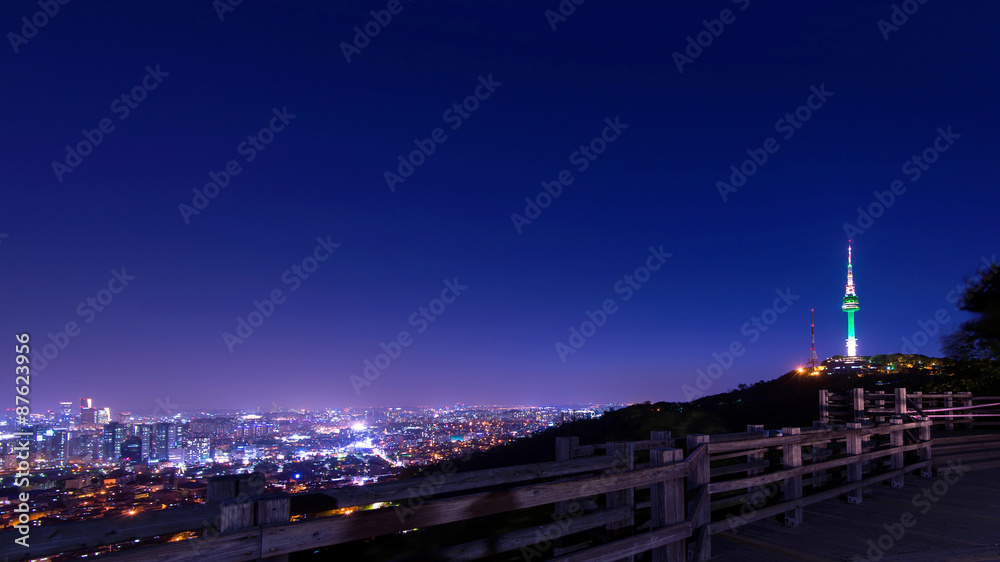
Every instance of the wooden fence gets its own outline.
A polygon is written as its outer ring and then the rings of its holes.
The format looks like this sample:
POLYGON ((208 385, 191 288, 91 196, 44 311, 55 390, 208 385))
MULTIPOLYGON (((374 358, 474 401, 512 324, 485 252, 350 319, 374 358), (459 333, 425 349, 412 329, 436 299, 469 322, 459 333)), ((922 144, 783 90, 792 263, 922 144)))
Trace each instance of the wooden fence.
POLYGON ((711 553, 711 534, 775 515, 788 525, 801 524, 803 506, 841 496, 857 504, 864 488, 883 481, 899 487, 906 472, 931 473, 930 420, 905 423, 897 416, 889 425, 867 426, 853 422, 847 428, 810 427, 766 431, 754 425, 744 433, 671 438, 669 432, 653 432, 650 440, 581 445, 577 438, 558 438, 555 461, 471 472, 442 471, 425 477, 368 486, 329 489, 317 494, 260 495, 260 482, 246 476, 210 482, 210 504, 145 513, 129 518, 75 522, 32 527, 30 549, 12 543, 17 531, 0 533, 0 555, 21 561, 66 552, 91 553, 103 549, 101 559, 146 560, 281 560, 291 553, 369 540, 427 536, 457 544, 438 545, 420 557, 442 560, 471 560, 506 552, 526 559, 585 560, 617 560, 647 553, 654 560, 709 560, 711 553), (498 534, 492 530, 481 536, 449 533, 450 525, 502 514, 523 525, 498 534), (201 536, 183 541, 185 530, 201 536))
POLYGON ((974 396, 968 392, 955 393, 949 392, 935 394, 918 392, 909 392, 904 388, 895 388, 890 392, 869 392, 859 387, 847 392, 835 393, 824 390, 819 390, 820 420, 824 423, 838 425, 854 422, 886 423, 894 414, 906 418, 914 415, 931 419, 935 425, 952 432, 956 427, 960 429, 993 428, 1000 427, 1000 397, 974 396))

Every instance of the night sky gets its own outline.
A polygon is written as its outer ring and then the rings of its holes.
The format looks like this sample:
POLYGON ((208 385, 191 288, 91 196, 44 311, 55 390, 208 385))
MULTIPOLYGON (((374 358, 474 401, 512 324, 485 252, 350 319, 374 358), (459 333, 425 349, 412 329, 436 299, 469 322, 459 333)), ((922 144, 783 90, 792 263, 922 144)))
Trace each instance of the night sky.
MULTIPOLYGON (((30 332, 36 349, 51 343, 48 360, 36 358, 31 394, 35 412, 86 396, 116 411, 150 412, 155 408, 322 407, 475 404, 549 404, 685 400, 699 373, 720 358, 707 394, 778 376, 808 360, 810 307, 815 309, 819 357, 844 353, 847 240, 853 238, 859 354, 894 353, 942 308, 947 332, 964 319, 947 295, 997 253, 999 3, 911 1, 893 19, 893 2, 561 2, 537 2, 352 2, 351 9, 318 2, 69 2, 47 17, 37 1, 16 0, 0 7, 8 44, 3 60, 2 206, 0 210, 0 332, 30 332), (364 377, 367 359, 385 367, 364 377), (858 218, 860 206, 878 218, 858 218)), ((940 354, 939 332, 916 351, 940 354)))

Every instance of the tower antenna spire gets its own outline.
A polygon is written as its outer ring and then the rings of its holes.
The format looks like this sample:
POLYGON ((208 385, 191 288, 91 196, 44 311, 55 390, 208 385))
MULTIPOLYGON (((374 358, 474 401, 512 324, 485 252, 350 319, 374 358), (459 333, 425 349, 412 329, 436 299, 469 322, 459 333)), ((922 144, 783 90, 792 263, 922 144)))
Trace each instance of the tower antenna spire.
POLYGON ((808 363, 813 374, 818 368, 818 357, 816 352, 815 343, 814 316, 814 309, 811 309, 811 344, 810 357, 808 363))
POLYGON ((847 280, 845 295, 843 299, 842 309, 848 314, 847 356, 852 358, 857 356, 857 341, 855 335, 854 313, 860 308, 855 289, 853 277, 852 256, 851 242, 849 239, 848 244, 848 257, 847 280))

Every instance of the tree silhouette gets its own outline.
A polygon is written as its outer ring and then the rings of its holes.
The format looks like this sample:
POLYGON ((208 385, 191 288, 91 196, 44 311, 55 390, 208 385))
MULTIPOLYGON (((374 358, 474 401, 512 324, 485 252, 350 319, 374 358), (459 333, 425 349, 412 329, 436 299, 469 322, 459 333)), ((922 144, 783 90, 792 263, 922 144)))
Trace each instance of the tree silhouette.
POLYGON ((944 349, 950 357, 956 360, 956 376, 940 386, 944 390, 968 390, 976 394, 995 394, 1000 392, 1000 264, 993 263, 978 280, 968 280, 967 287, 958 303, 958 308, 974 314, 973 318, 961 324, 956 331, 944 338, 944 349))

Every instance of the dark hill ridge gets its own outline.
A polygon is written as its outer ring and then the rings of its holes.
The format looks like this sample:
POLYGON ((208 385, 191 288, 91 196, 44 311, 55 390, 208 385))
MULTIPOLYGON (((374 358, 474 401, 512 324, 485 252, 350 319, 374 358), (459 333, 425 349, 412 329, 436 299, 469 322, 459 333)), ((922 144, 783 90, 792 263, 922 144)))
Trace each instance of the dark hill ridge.
MULTIPOLYGON (((762 424, 768 429, 779 429, 783 427, 807 427, 819 419, 818 390, 825 389, 837 392, 859 387, 869 390, 886 390, 895 387, 904 387, 910 390, 921 390, 932 385, 937 386, 943 376, 929 377, 924 369, 904 369, 896 374, 875 376, 809 376, 793 371, 771 381, 762 381, 723 393, 703 397, 690 403, 666 402, 638 404, 607 413, 596 419, 574 421, 487 451, 475 453, 459 461, 452 460, 458 471, 478 470, 555 460, 555 437, 579 437, 581 444, 587 444, 648 439, 652 430, 670 430, 675 438, 695 433, 713 434, 744 431, 749 424, 762 424)), ((922 356, 896 356, 884 356, 903 363, 928 365, 943 360, 922 356)), ((439 464, 421 468, 413 467, 402 474, 402 478, 442 469, 439 464)))

